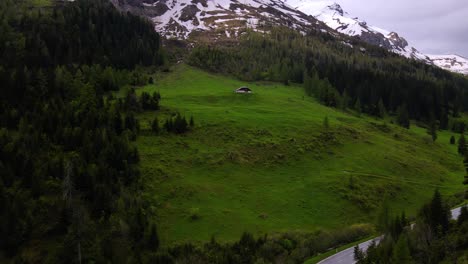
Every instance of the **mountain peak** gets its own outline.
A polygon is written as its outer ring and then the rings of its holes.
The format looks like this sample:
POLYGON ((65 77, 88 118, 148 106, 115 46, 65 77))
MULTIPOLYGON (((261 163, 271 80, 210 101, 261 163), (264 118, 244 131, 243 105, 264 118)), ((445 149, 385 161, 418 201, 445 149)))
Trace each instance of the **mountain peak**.
POLYGON ((364 21, 354 17, 343 11, 342 7, 336 3, 328 6, 329 3, 324 3, 321 5, 313 4, 309 1, 307 5, 302 2, 296 3, 295 0, 285 0, 288 2, 294 7, 303 12, 314 17, 323 22, 329 27, 343 34, 356 37, 370 44, 381 47, 403 56, 432 64, 432 61, 416 49, 410 46, 407 40, 400 36, 396 32, 392 32, 368 24, 364 21))
POLYGON ((338 3, 334 3, 334 4, 328 6, 327 8, 333 11, 335 11, 342 16, 344 15, 344 12, 342 8, 338 3))

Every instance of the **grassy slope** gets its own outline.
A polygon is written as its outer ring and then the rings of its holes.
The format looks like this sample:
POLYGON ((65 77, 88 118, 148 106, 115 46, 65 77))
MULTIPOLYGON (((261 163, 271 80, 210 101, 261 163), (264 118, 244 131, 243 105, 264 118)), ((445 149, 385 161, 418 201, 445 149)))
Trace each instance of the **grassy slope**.
MULTIPOLYGON (((165 243, 188 241, 206 241, 213 235, 222 242, 237 239, 244 230, 255 234, 293 230, 311 231, 320 228, 335 228, 361 222, 367 222, 375 216, 375 210, 386 193, 391 195, 391 204, 397 210, 405 210, 411 214, 430 197, 437 185, 445 195, 463 190, 461 183, 463 172, 461 160, 456 153, 456 147, 449 145, 449 132, 440 132, 438 143, 432 144, 422 128, 413 128, 409 131, 389 124, 389 130, 380 128, 381 121, 366 117, 358 117, 322 106, 311 98, 305 97, 301 87, 264 83, 247 83, 208 73, 181 64, 170 73, 159 77, 157 84, 148 86, 138 91, 160 91, 162 95, 162 109, 158 116, 161 123, 166 116, 176 111, 195 117, 196 125, 194 131, 182 136, 170 135, 153 136, 148 133, 138 138, 142 171, 146 187, 145 196, 153 206, 153 211, 159 222, 160 236, 165 243), (248 85, 255 93, 251 95, 234 95, 233 90, 242 85, 248 85), (323 118, 329 116, 331 137, 323 136, 323 118), (354 189, 349 188, 352 175, 354 189)), ((149 112, 139 115, 143 129, 149 129, 149 122, 155 115, 149 112)))
POLYGON ((50 7, 52 6, 54 1, 52 0, 31 0, 31 5, 35 7, 50 7))

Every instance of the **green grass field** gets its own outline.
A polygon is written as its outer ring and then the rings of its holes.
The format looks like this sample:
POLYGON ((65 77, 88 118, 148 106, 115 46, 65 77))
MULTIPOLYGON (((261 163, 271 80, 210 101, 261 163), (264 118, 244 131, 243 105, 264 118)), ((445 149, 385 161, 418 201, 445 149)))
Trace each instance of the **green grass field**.
POLYGON ((53 4, 53 0, 29 0, 31 5, 31 6, 36 7, 51 7, 53 4))
POLYGON ((185 65, 178 65, 169 73, 160 74, 155 84, 138 89, 137 93, 158 91, 162 94, 161 109, 158 113, 146 112, 138 115, 144 133, 137 140, 141 158, 141 168, 145 187, 144 196, 152 206, 151 214, 157 219, 161 239, 168 244, 190 241, 195 243, 209 240, 212 236, 221 241, 231 241, 239 238, 244 230, 256 235, 296 230, 311 231, 321 228, 333 229, 356 223, 373 222, 378 207, 386 196, 396 212, 403 210, 410 215, 428 199, 437 186, 445 196, 463 191, 462 179, 464 174, 461 158, 456 154, 456 146, 449 144, 450 132, 439 132, 439 139, 434 144, 423 128, 414 127, 409 131, 370 117, 360 117, 321 105, 312 98, 305 96, 301 87, 283 85, 275 83, 247 83, 226 77, 207 73, 185 65), (149 123, 156 114, 161 122, 176 111, 195 118, 195 129, 184 135, 163 134, 156 137, 149 132, 149 123), (249 95, 235 94, 232 90, 247 84, 255 93, 249 95), (325 115, 331 120, 328 131, 322 126, 325 115))

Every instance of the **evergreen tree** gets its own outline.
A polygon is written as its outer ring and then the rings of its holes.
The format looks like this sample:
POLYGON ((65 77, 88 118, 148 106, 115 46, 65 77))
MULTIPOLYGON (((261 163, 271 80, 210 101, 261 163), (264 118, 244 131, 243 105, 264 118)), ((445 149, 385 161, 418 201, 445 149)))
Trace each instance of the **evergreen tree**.
POLYGON ((359 98, 356 101, 355 105, 354 106, 354 110, 357 112, 358 116, 361 116, 362 110, 361 106, 361 102, 359 98))
POLYGON ((382 98, 381 98, 378 103, 379 117, 381 118, 385 118, 386 114, 386 109, 384 104, 382 98))
POLYGON ((458 141, 458 153, 463 156, 467 154, 467 148, 466 141, 464 135, 465 134, 461 134, 461 135, 458 141))
POLYGON ((167 118, 164 124, 164 127, 167 132, 173 132, 173 129, 174 127, 172 118, 167 118))
POLYGON ((408 242, 408 240, 406 236, 402 235, 398 240, 395 246, 394 245, 391 261, 391 263, 408 264, 413 262, 410 252, 408 242))
POLYGON ((450 139, 450 144, 453 145, 456 143, 456 140, 454 136, 452 135, 450 139))
POLYGON ((449 120, 447 111, 444 107, 440 115, 440 122, 439 127, 444 130, 448 129, 449 120))
POLYGON ((152 224, 150 230, 150 232, 148 240, 148 248, 152 251, 157 251, 159 248, 160 243, 157 231, 155 224, 152 224))
POLYGON ((437 189, 434 194, 428 209, 427 221, 432 230, 436 235, 439 231, 445 232, 448 230, 449 220, 449 210, 445 206, 442 200, 442 198, 440 193, 437 189))
POLYGON ((190 122, 189 123, 190 127, 192 127, 193 129, 194 125, 194 119, 192 115, 190 118, 190 122))
POLYGON ((390 227, 391 222, 391 218, 390 209, 387 199, 388 198, 384 198, 384 200, 378 214, 377 219, 377 227, 379 231, 384 232, 388 232, 390 227))
POLYGON ((313 88, 314 84, 313 83, 313 79, 306 73, 305 72, 303 81, 304 85, 304 88, 306 95, 311 96, 313 95, 313 88))
POLYGON ((125 118, 125 129, 127 129, 135 133, 137 132, 137 121, 133 113, 134 112, 131 112, 127 114, 125 118))
POLYGON ((342 93, 341 108, 342 110, 346 110, 349 106, 350 102, 350 98, 347 92, 347 90, 344 90, 343 95, 342 93))
POLYGON ((408 111, 406 105, 403 105, 399 107, 397 111, 397 123, 401 126, 408 129, 410 128, 410 121, 408 111))
POLYGON ((154 92, 152 96, 154 98, 152 99, 159 102, 161 100, 161 96, 159 92, 154 92))
POLYGON ((460 214, 458 218, 457 220, 459 226, 460 225, 461 225, 467 221, 468 221, 468 206, 466 205, 462 207, 461 208, 460 214))
POLYGON ((323 126, 326 131, 328 131, 330 127, 328 116, 325 116, 325 117, 323 121, 323 126))
POLYGON ((436 121, 432 118, 429 124, 428 130, 427 133, 432 136, 431 137, 433 141, 434 142, 435 142, 437 138, 437 134, 438 126, 436 121))
POLYGON ((404 225, 404 220, 398 216, 396 216, 391 223, 390 232, 391 237, 394 241, 398 240, 398 239, 400 235, 403 231, 404 225))
POLYGON ((120 135, 122 133, 123 129, 123 123, 121 115, 119 111, 118 110, 114 112, 113 123, 115 132, 120 135))
MULTIPOLYGON (((151 123, 151 129, 153 133, 158 134, 159 134, 160 130, 159 123, 159 121, 157 117, 155 117, 151 123)), ((167 127, 166 128, 167 130, 167 127)))
POLYGON ((360 263, 364 258, 364 253, 359 247, 359 245, 356 245, 354 248, 354 260, 358 263, 360 263))

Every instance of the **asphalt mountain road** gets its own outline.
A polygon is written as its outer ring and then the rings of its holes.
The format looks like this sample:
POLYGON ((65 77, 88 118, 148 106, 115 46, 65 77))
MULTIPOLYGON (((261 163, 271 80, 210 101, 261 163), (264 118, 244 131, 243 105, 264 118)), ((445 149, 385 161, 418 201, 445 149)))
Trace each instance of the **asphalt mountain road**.
MULTIPOLYGON (((351 248, 346 249, 335 254, 317 263, 320 264, 353 264, 357 262, 354 259, 354 247, 349 247, 351 248)), ((366 251, 373 241, 374 241, 378 244, 382 238, 382 236, 375 238, 359 244, 359 247, 362 251, 366 251)), ((457 219, 460 214, 461 210, 461 206, 452 210, 451 211, 452 219, 457 219)))

